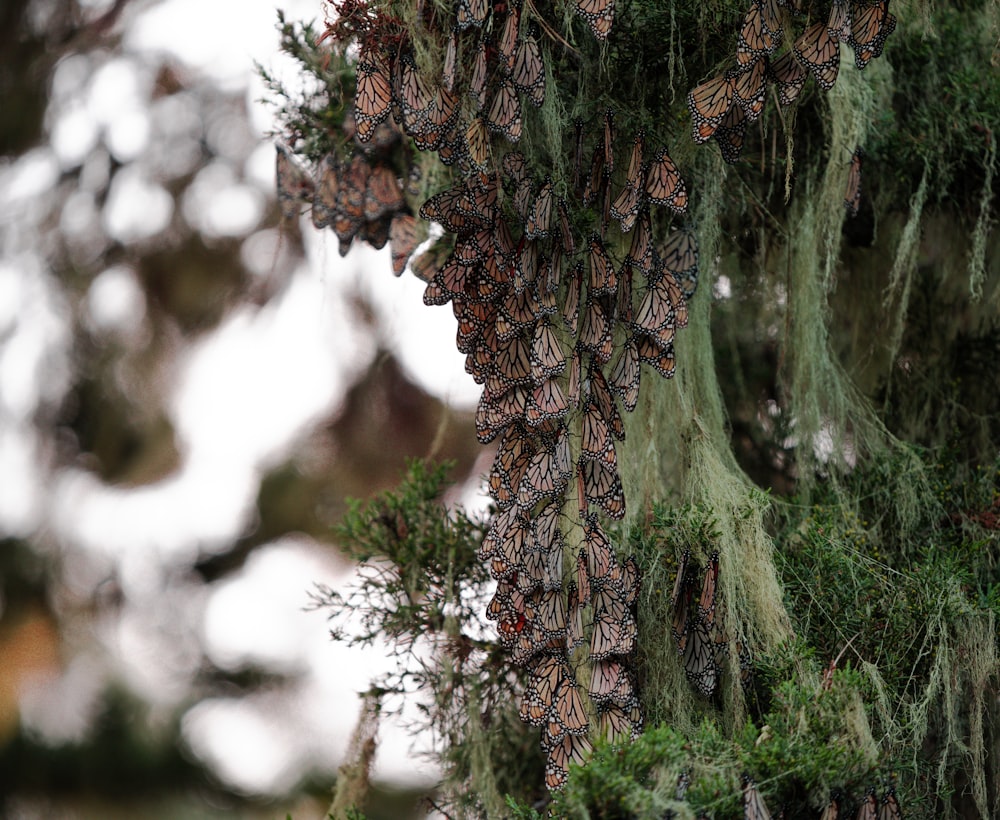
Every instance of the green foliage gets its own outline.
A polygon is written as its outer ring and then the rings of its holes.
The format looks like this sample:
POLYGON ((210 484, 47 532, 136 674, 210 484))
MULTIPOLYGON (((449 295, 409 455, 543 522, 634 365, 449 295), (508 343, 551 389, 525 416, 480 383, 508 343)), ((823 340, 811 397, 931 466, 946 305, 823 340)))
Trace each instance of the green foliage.
POLYGON ((350 99, 343 89, 353 89, 355 82, 355 68, 343 55, 320 46, 318 32, 312 23, 293 23, 286 20, 283 12, 278 10, 278 26, 282 51, 294 59, 300 66, 303 89, 294 91, 260 65, 256 66, 269 92, 269 99, 276 107, 276 116, 281 125, 281 136, 295 146, 298 152, 315 162, 343 143, 343 139, 336 137, 350 106, 350 99))
POLYGON ((903 19, 904 34, 889 44, 888 56, 894 67, 893 105, 883 110, 872 151, 882 159, 881 168, 896 178, 904 190, 912 190, 913 181, 919 179, 925 167, 934 169, 934 201, 977 202, 981 190, 984 161, 997 135, 994 131, 1000 106, 1000 73, 990 67, 995 55, 996 35, 995 10, 989 2, 939 4, 928 18, 903 19))
POLYGON ((523 793, 525 783, 538 783, 541 763, 535 737, 517 718, 517 703, 509 695, 517 679, 502 650, 480 621, 487 601, 488 572, 475 555, 485 532, 485 523, 471 518, 460 509, 447 509, 441 501, 448 484, 449 465, 429 466, 417 460, 411 462, 399 486, 365 503, 353 501, 334 535, 341 550, 361 564, 358 581, 344 592, 319 586, 313 595, 315 607, 329 610, 333 638, 358 646, 387 641, 397 660, 396 668, 375 679, 369 692, 379 711, 400 709, 403 697, 413 697, 420 703, 419 716, 409 724, 413 733, 430 732, 439 742, 439 761, 446 774, 439 799, 468 813, 496 814, 503 792, 523 793))

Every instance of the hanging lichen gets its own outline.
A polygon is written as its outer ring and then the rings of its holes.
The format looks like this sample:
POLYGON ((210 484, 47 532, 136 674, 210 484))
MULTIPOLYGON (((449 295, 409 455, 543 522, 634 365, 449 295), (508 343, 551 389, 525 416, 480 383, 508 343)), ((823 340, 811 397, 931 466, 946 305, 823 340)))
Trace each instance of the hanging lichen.
MULTIPOLYGON (((977 295, 1000 279, 988 263, 994 151, 985 113, 1000 111, 1000 82, 954 79, 989 48, 987 36, 966 29, 998 30, 996 6, 972 3, 960 13, 926 4, 861 0, 716 2, 418 3, 347 0, 333 7, 323 60, 301 45, 290 48, 321 81, 325 103, 286 111, 285 138, 311 169, 280 148, 279 189, 288 217, 306 201, 315 227, 332 227, 344 253, 355 239, 391 247, 393 272, 411 271, 426 283, 425 303, 452 306, 468 371, 485 387, 475 420, 480 441, 499 443, 488 486, 497 508, 465 577, 498 584, 487 609, 502 649, 478 673, 498 676, 488 685, 451 659, 436 690, 451 759, 444 789, 452 806, 497 817, 508 784, 486 716, 503 691, 542 739, 547 787, 568 790, 561 808, 581 816, 604 795, 603 743, 621 749, 647 725, 667 723, 692 746, 682 755, 672 736, 650 733, 663 764, 625 788, 618 803, 638 818, 696 810, 723 812, 778 794, 815 810, 856 800, 894 805, 897 781, 915 815, 932 804, 916 778, 892 781, 909 752, 913 771, 928 771, 921 745, 934 747, 935 795, 941 799, 955 770, 967 775, 977 812, 985 815, 998 777, 988 769, 997 663, 994 611, 948 585, 939 608, 918 590, 929 532, 940 533, 947 506, 935 491, 931 463, 902 440, 938 444, 964 412, 978 423, 977 453, 996 440, 997 420, 948 397, 922 402, 915 372, 936 388, 949 371, 913 338, 930 312, 920 239, 950 190, 976 202, 972 242, 950 261, 977 295), (749 479, 734 448, 733 417, 769 442, 757 463, 799 493, 794 501, 771 498, 749 479), (873 616, 895 591, 887 576, 909 585, 910 616, 890 605, 884 616, 899 639, 922 618, 905 648, 869 635, 873 616), (975 157, 986 178, 969 197, 954 157, 975 157), (854 520, 885 554, 866 555, 843 527, 854 520), (596 760, 576 784, 570 771, 597 747, 596 760), (446 692, 463 691, 460 710, 448 714, 446 692), (444 230, 419 255, 431 221, 444 230), (804 749, 830 746, 812 762, 804 749)), ((997 324, 984 311, 965 327, 988 341, 997 324)), ((463 630, 449 619, 449 643, 463 630)))

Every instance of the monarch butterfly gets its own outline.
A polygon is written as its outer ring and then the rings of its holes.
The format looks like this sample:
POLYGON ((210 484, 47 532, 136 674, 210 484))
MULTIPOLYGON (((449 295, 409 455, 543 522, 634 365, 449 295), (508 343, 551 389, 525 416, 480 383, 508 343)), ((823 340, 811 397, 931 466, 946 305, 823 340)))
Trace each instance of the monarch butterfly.
POLYGON ((278 151, 278 196, 284 216, 288 219, 298 214, 298 201, 303 201, 306 196, 312 200, 311 217, 315 228, 321 229, 333 223, 338 213, 340 190, 340 170, 338 161, 333 154, 328 154, 321 162, 318 184, 314 184, 303 168, 281 147, 278 151), (286 214, 286 205, 290 212, 286 214))
POLYGON ((457 43, 459 30, 457 26, 453 26, 450 31, 447 41, 446 46, 444 63, 442 71, 442 86, 449 92, 453 91, 455 79, 455 69, 457 57, 457 43))
POLYGON ((714 553, 709 560, 705 573, 701 595, 698 606, 698 616, 701 621, 711 626, 714 622, 719 572, 719 553, 714 553))
POLYGON ((486 169, 489 156, 489 138, 485 123, 481 117, 473 117, 470 122, 464 134, 465 148, 465 153, 469 161, 476 169, 481 171, 486 169))
POLYGON ((465 190, 463 184, 439 193, 426 200, 419 209, 419 214, 422 219, 439 222, 445 230, 451 233, 457 233, 470 232, 477 228, 485 227, 480 221, 471 217, 458 208, 458 204, 465 196, 465 190))
MULTIPOLYGON (((438 241, 424 252, 415 258, 411 264, 411 269, 415 276, 426 283, 431 283, 438 269, 446 257, 448 253, 445 243, 438 241)), ((444 302, 428 303, 425 299, 425 304, 444 304, 444 302)))
POLYGON ((585 558, 587 575, 589 583, 596 587, 602 585, 611 573, 612 568, 616 561, 612 545, 607 535, 594 515, 587 515, 584 520, 584 540, 585 546, 581 553, 585 558))
POLYGON ((627 606, 633 606, 638 596, 639 588, 639 569, 634 557, 631 556, 621 564, 620 583, 618 584, 623 595, 627 606))
POLYGON ((868 789, 856 816, 856 820, 877 820, 878 812, 878 802, 876 796, 874 786, 868 789))
POLYGON ((641 734, 642 726, 642 715, 637 699, 624 706, 620 706, 612 703, 604 706, 599 712, 599 729, 600 735, 613 745, 620 745, 636 739, 641 734))
POLYGON ((626 257, 639 269, 648 274, 652 268, 653 259, 652 235, 650 214, 648 207, 643 207, 640 211, 637 221, 637 225, 626 257))
POLYGON ((477 275, 481 272, 480 268, 492 252, 489 231, 476 231, 478 232, 461 234, 455 244, 452 256, 459 265, 469 268, 474 268, 477 275))
POLYGON ((395 213, 390 225, 389 240, 391 251, 393 273, 398 277, 402 274, 410 257, 418 245, 420 241, 417 229, 417 220, 412 215, 404 213, 395 213))
POLYGON ((497 620, 505 614, 517 614, 523 612, 524 604, 523 594, 509 581, 499 581, 496 591, 488 606, 486 616, 490 620, 497 620))
POLYGON ((525 412, 525 417, 528 424, 534 427, 551 422, 564 416, 569 411, 569 403, 558 382, 554 379, 549 379, 536 386, 529 396, 525 412))
POLYGON ((616 407, 615 402, 603 373, 597 365, 597 363, 592 361, 589 373, 590 396, 594 399, 608 423, 613 435, 620 441, 624 439, 625 434, 624 425, 616 407))
POLYGON ((615 5, 615 0, 578 0, 575 8, 578 14, 584 17, 598 41, 606 41, 613 24, 615 5))
POLYGON ((780 41, 783 33, 783 26, 780 8, 784 4, 784 0, 753 0, 760 6, 762 22, 763 27, 769 32, 775 40, 775 46, 780 45, 780 41))
POLYGON ((850 29, 844 40, 856 50, 869 48, 881 37, 888 18, 888 0, 875 0, 871 3, 861 4, 850 19, 850 29))
POLYGON ((589 176, 583 191, 582 198, 584 206, 588 207, 597 200, 602 191, 602 186, 608 182, 604 173, 605 153, 603 137, 594 149, 589 176))
POLYGON ((511 335, 533 327, 536 321, 538 313, 538 305, 535 287, 525 287, 519 293, 515 290, 510 291, 503 302, 497 324, 497 331, 498 337, 502 342, 511 335), (502 329, 504 324, 509 328, 506 332, 502 329))
MULTIPOLYGON (((278 204, 281 208, 281 214, 284 219, 295 219, 299 214, 300 205, 306 202, 313 202, 313 222, 316 222, 315 204, 316 186, 306 169, 302 166, 288 147, 279 143, 275 143, 275 177, 277 181, 278 197, 278 204)), ((328 221, 321 225, 315 227, 326 227, 328 221)))
POLYGON ((618 286, 613 263, 597 233, 592 233, 588 243, 589 251, 589 262, 590 274, 588 286, 589 294, 593 296, 604 294, 613 294, 618 286))
POLYGON ((631 185, 639 188, 641 184, 640 174, 642 167, 645 138, 645 130, 639 129, 634 138, 628 166, 626 173, 626 186, 631 185))
POLYGON ((621 481, 616 468, 608 465, 601 461, 593 461, 581 460, 580 469, 583 475, 586 502, 598 505, 610 518, 621 519, 625 513, 625 499, 621 481))
POLYGON ((547 379, 557 376, 565 370, 566 359, 553 328, 546 320, 537 324, 533 338, 530 359, 532 379, 536 385, 547 379))
POLYGON ((820 21, 807 28, 793 44, 794 55, 809 69, 823 90, 829 91, 835 84, 839 70, 840 56, 839 41, 830 36, 825 22, 820 21))
POLYGON ((590 655, 591 661, 601 661, 612 655, 627 655, 634 649, 637 632, 636 621, 615 589, 608 587, 593 590, 593 603, 594 617, 590 655))
POLYGON ((676 165, 668 154, 666 148, 661 148, 647 169, 645 189, 649 200, 655 204, 664 205, 679 214, 685 213, 687 209, 688 197, 685 184, 676 165))
POLYGON ((463 30, 473 26, 480 27, 485 20, 490 8, 489 0, 458 0, 457 16, 457 26, 459 30, 463 30))
POLYGON ((570 333, 575 335, 577 331, 580 299, 583 283, 583 273, 582 262, 577 262, 571 275, 563 308, 563 320, 570 333))
POLYGON ((521 718, 526 723, 539 726, 544 725, 562 681, 572 674, 564 658, 558 655, 543 655, 529 663, 529 675, 522 701, 521 718))
POLYGON ((820 820, 839 820, 840 802, 838 796, 832 794, 830 801, 826 806, 820 816, 820 820))
POLYGON ((404 206, 402 187, 391 167, 384 165, 380 165, 373 168, 367 180, 364 199, 364 218, 370 222, 376 221, 386 214, 391 214, 400 209, 404 206))
POLYGON ((393 91, 395 92, 401 115, 401 123, 407 134, 418 137, 428 129, 430 124, 427 118, 427 110, 431 104, 431 94, 419 72, 412 54, 404 53, 397 61, 396 76, 393 91))
POLYGON ((565 678, 558 691, 545 728, 545 745, 552 744, 565 737, 579 736, 585 734, 589 727, 581 694, 576 682, 570 678, 565 678))
POLYGON ((387 216, 372 222, 365 222, 358 231, 357 236, 363 241, 367 243, 377 250, 383 248, 388 241, 391 218, 387 216))
POLYGON ((336 208, 333 213, 332 227, 340 242, 340 252, 343 257, 349 247, 353 238, 364 227, 364 203, 368 177, 372 169, 362 156, 355 156, 350 165, 338 173, 339 187, 337 191, 336 208))
POLYGON ((458 260, 453 252, 434 276, 434 282, 443 296, 443 300, 438 304, 442 304, 453 299, 463 297, 470 280, 470 276, 474 275, 472 268, 463 264, 458 260))
POLYGON ((562 789, 568 777, 568 772, 571 765, 583 766, 592 750, 592 745, 585 736, 567 734, 547 750, 547 759, 545 771, 545 779, 546 787, 551 791, 556 791, 562 789))
POLYGON ((611 466, 616 466, 616 455, 612 436, 607 422, 594 401, 590 399, 584 411, 582 426, 581 458, 592 460, 600 460, 611 466))
POLYGON ((734 105, 723 119, 713 135, 719 147, 723 160, 729 164, 735 164, 739 159, 743 148, 746 126, 749 120, 745 110, 742 105, 734 105))
POLYGON ((857 216, 861 199, 861 171, 863 152, 858 146, 853 153, 849 168, 844 204, 849 216, 853 217, 857 216))
POLYGON ((516 53, 520 23, 521 6, 519 0, 507 3, 507 12, 497 45, 498 56, 502 72, 508 76, 512 73, 516 57, 516 53))
POLYGON ((568 437, 564 427, 557 436, 556 441, 535 454, 529 463, 518 489, 518 505, 523 509, 532 509, 539 500, 557 497, 565 491, 571 473, 568 437))
POLYGON ((444 138, 437 150, 439 158, 443 164, 450 167, 461 160, 468 159, 469 153, 468 145, 465 132, 452 128, 444 138))
POLYGON ((776 32, 770 30, 765 24, 762 7, 758 0, 754 0, 745 16, 743 25, 740 32, 736 55, 738 64, 742 67, 747 66, 756 61, 761 57, 773 53, 780 44, 782 31, 779 24, 776 32))
POLYGON ((685 299, 689 300, 693 295, 697 287, 698 267, 699 258, 697 240, 693 233, 683 230, 676 230, 671 233, 666 242, 659 250, 660 260, 665 269, 673 275, 679 286, 685 299))
POLYGON ((748 775, 743 775, 743 794, 744 820, 771 820, 771 815, 753 781, 748 775))
POLYGON ((516 387, 498 398, 492 398, 485 390, 478 405, 475 418, 477 437, 480 443, 487 444, 505 429, 514 420, 523 416, 527 400, 527 391, 522 387, 516 387))
POLYGON ((490 130, 502 133, 512 144, 519 141, 522 129, 522 120, 520 103, 515 87, 509 79, 505 78, 496 90, 487 117, 487 123, 490 130))
POLYGON ((794 57, 792 50, 783 53, 779 58, 769 63, 769 72, 771 80, 777 85, 780 104, 786 106, 791 105, 797 98, 807 78, 807 71, 794 57))
POLYGON ((568 209, 567 204, 564 198, 560 197, 557 208, 560 222, 559 231, 560 247, 567 256, 571 256, 575 254, 576 247, 572 231, 570 227, 568 209))
POLYGON ((544 568, 542 576, 543 590, 561 590, 563 575, 563 544, 560 536, 551 548, 541 553, 544 557, 544 568))
MULTIPOLYGON (((489 325, 495 323, 497 309, 495 305, 489 302, 479 303, 457 299, 452 302, 458 325, 456 336, 456 345, 460 353, 469 354, 474 352, 478 343, 483 339, 489 325)), ((491 356, 489 361, 492 365, 492 351, 496 343, 490 345, 491 356)))
POLYGON ((609 384, 622 399, 623 404, 628 412, 634 411, 638 399, 640 379, 640 367, 637 350, 634 340, 629 338, 626 342, 608 380, 609 384))
POLYGON ((878 820, 901 820, 901 813, 900 809, 894 788, 890 787, 883 796, 879 811, 878 820))
POLYGON ((615 114, 615 110, 609 107, 605 110, 604 125, 604 134, 602 142, 604 153, 603 173, 605 177, 609 177, 613 174, 614 168, 614 154, 613 150, 615 138, 614 122, 615 114))
POLYGON ((535 441, 517 426, 511 426, 504 434, 495 456, 488 479, 488 485, 492 496, 501 510, 509 509, 516 496, 516 490, 530 461, 536 450, 535 441))
POLYGON ((610 209, 611 216, 620 221, 621 229, 624 233, 631 231, 634 226, 642 202, 641 197, 641 191, 643 187, 644 169, 642 163, 642 157, 644 141, 644 133, 641 129, 634 139, 625 184, 610 209))
POLYGON ((543 507, 541 511, 534 516, 531 523, 534 541, 532 548, 543 551, 554 550, 559 544, 560 534, 557 526, 559 513, 562 507, 562 500, 556 500, 543 507))
POLYGON ((546 739, 542 742, 548 746, 564 735, 577 736, 585 734, 588 728, 588 723, 579 688, 568 665, 562 661, 563 671, 557 683, 546 727, 546 739))
POLYGON ((534 106, 539 107, 544 103, 545 95, 545 73, 544 64, 538 44, 534 36, 530 34, 520 42, 517 49, 512 74, 512 80, 517 90, 526 95, 534 106))
POLYGON ((457 95, 442 86, 439 86, 427 110, 427 118, 430 125, 435 127, 429 133, 422 136, 432 150, 436 150, 443 142, 444 138, 449 131, 458 113, 459 103, 457 95))
MULTIPOLYGON (((731 75, 734 81, 734 98, 744 111, 748 122, 752 122, 758 118, 764 107, 767 84, 767 61, 759 60, 745 70, 731 75)), ((719 124, 721 128, 725 121, 719 124)))
POLYGON ((506 341, 499 341, 490 376, 486 382, 487 390, 495 394, 500 394, 516 385, 527 384, 531 382, 531 374, 529 344, 517 335, 506 341))
POLYGON ((696 144, 701 144, 708 140, 714 132, 731 105, 734 93, 734 83, 729 77, 721 76, 708 80, 690 91, 687 98, 687 103, 692 115, 693 138, 696 144))
POLYGON ((633 315, 632 295, 633 291, 634 265, 627 255, 620 267, 617 298, 617 316, 619 320, 627 324, 631 323, 633 315))
POLYGON ((661 376, 668 379, 673 377, 675 368, 675 361, 672 343, 662 348, 651 337, 639 335, 635 337, 636 348, 639 361, 653 366, 661 376))
POLYGON ((693 592, 694 588, 693 579, 687 577, 686 572, 687 553, 686 552, 679 567, 672 600, 672 606, 674 611, 671 631, 678 648, 678 654, 683 656, 686 651, 691 632, 694 626, 693 621, 689 616, 693 600, 693 592))
POLYGON ((864 69, 871 60, 881 55, 888 36, 895 30, 896 18, 888 12, 888 0, 876 0, 874 5, 864 7, 862 11, 854 16, 851 25, 851 33, 847 41, 855 51, 855 63, 858 69, 864 69))
POLYGON ((481 39, 478 45, 469 86, 469 93, 474 99, 479 109, 486 108, 486 86, 488 73, 487 49, 485 40, 481 39))
POLYGON ((588 296, 584 309, 578 337, 578 343, 580 347, 593 353, 595 359, 602 363, 608 362, 613 352, 613 325, 609 318, 604 311, 599 300, 588 296))
POLYGON ((568 597, 567 602, 568 612, 566 642, 566 648, 571 652, 584 643, 583 610, 584 603, 581 601, 576 582, 570 582, 567 586, 568 597))
POLYGON ((537 589, 525 600, 525 614, 527 619, 540 629, 548 640, 557 637, 561 639, 565 636, 566 622, 566 615, 565 600, 560 590, 549 590, 537 589))
POLYGON ((828 33, 834 38, 846 42, 852 37, 852 13, 850 0, 832 0, 827 26, 828 33))
POLYGON ((581 352, 577 346, 574 350, 569 363, 569 374, 567 386, 567 396, 571 405, 575 406, 579 403, 580 391, 582 379, 582 371, 581 352))
POLYGON ((681 801, 685 799, 687 791, 690 785, 691 780, 689 771, 685 768, 678 777, 678 781, 675 793, 675 799, 681 801))
POLYGON ((501 521, 501 526, 506 526, 506 531, 501 534, 489 531, 479 551, 481 560, 491 562, 491 573, 497 580, 512 579, 522 568, 526 549, 530 541, 530 525, 526 517, 518 515, 501 521))
POLYGON ((610 207, 610 215, 619 221, 623 234, 631 231, 634 226, 641 202, 639 187, 628 183, 622 189, 610 207))
POLYGON ((358 64, 355 103, 356 138, 364 144, 369 141, 380 123, 389 116, 392 97, 389 70, 383 61, 369 51, 361 55, 358 64))
POLYGON ((668 285, 676 287, 671 276, 664 276, 650 283, 637 311, 633 325, 641 334, 656 336, 661 347, 671 342, 673 338, 676 314, 668 285))
POLYGON ((517 507, 512 507, 494 516, 478 551, 478 559, 482 562, 489 561, 495 554, 500 545, 507 541, 519 541, 522 550, 530 535, 530 527, 528 521, 517 507))
POLYGON ((628 703, 634 694, 627 668, 620 660, 601 660, 592 665, 591 682, 588 692, 595 703, 599 705, 610 702, 620 706, 628 703))
POLYGON ((547 178, 536 198, 525 223, 524 236, 530 240, 548 236, 553 206, 553 183, 551 178, 547 178))

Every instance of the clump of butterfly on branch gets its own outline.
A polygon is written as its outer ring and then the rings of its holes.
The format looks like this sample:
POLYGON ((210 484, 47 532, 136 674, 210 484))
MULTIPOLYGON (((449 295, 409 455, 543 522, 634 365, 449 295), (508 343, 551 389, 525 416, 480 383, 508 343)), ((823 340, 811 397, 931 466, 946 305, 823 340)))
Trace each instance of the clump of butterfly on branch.
MULTIPOLYGON (((615 445, 626 437, 620 409, 635 410, 644 367, 668 379, 675 373, 674 334, 688 324, 687 304, 698 282, 698 246, 686 220, 688 188, 665 145, 649 146, 643 129, 621 136, 614 111, 606 109, 574 122, 572 139, 565 140, 572 174, 535 177, 519 147, 526 118, 545 103, 550 70, 543 61, 542 36, 556 49, 568 44, 529 0, 457 0, 450 12, 418 2, 414 19, 405 21, 390 12, 394 5, 370 0, 334 2, 323 38, 344 60, 356 53, 356 86, 342 90, 345 114, 332 150, 312 173, 302 166, 290 148, 278 146, 278 194, 285 216, 295 217, 306 202, 316 228, 332 228, 344 254, 356 238, 377 248, 389 245, 395 275, 408 268, 426 283, 424 303, 451 306, 458 323, 456 346, 466 357, 466 369, 484 389, 476 413, 477 437, 484 444, 499 440, 487 484, 497 510, 479 553, 498 585, 487 611, 513 663, 528 673, 519 716, 541 730, 548 788, 562 788, 571 763, 583 763, 596 736, 620 744, 640 734, 643 724, 634 665, 639 574, 634 560, 619 555, 601 519, 621 520, 626 504, 615 445), (419 203, 421 156, 431 154, 451 172, 451 185, 419 203), (421 59, 415 36, 442 43, 440 61, 421 59), (430 222, 443 231, 421 254, 413 256, 427 235, 430 222)), ((746 126, 761 114, 769 79, 777 85, 781 105, 792 105, 810 72, 825 89, 836 79, 840 39, 854 46, 859 68, 879 53, 895 21, 881 4, 834 0, 829 18, 809 25, 790 50, 773 60, 785 28, 807 12, 777 0, 754 0, 739 35, 735 67, 688 94, 695 143, 715 138, 727 162, 738 160, 746 126)), ((717 688, 727 641, 716 611, 719 557, 710 558, 698 597, 698 570, 685 554, 675 585, 673 634, 684 669, 697 692, 709 698, 717 688)), ((575 0, 577 18, 601 44, 614 35, 615 0, 575 0)), ((749 653, 741 650, 741 667, 749 674, 749 653)))

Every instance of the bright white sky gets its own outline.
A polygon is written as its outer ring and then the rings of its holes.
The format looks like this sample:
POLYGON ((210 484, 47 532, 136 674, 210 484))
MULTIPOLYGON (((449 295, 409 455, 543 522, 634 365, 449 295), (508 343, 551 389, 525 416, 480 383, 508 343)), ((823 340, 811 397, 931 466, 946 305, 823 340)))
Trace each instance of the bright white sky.
MULTIPOLYGON (((196 660, 184 647, 203 635, 214 661, 227 668, 250 661, 279 668, 290 664, 303 671, 299 694, 292 703, 262 696, 252 701, 202 702, 185 716, 184 729, 192 747, 238 788, 261 793, 287 787, 305 761, 337 766, 357 714, 356 693, 385 662, 374 650, 359 659, 329 641, 323 615, 303 612, 313 582, 342 585, 350 573, 310 543, 289 541, 271 545, 253 556, 244 569, 205 599, 162 600, 163 579, 198 553, 242 532, 252 515, 258 477, 334 406, 375 352, 375 343, 352 325, 345 301, 351 289, 366 293, 379 314, 383 340, 418 384, 458 407, 472 407, 479 394, 454 346, 455 324, 448 308, 426 308, 421 301, 423 285, 411 275, 392 277, 387 253, 361 248, 342 261, 334 244, 308 228, 309 266, 298 270, 283 296, 264 307, 238 309, 212 335, 189 350, 172 381, 171 413, 185 457, 180 470, 160 483, 133 490, 106 487, 81 469, 46 491, 23 476, 38 475, 38 450, 27 420, 46 390, 65 385, 68 339, 48 276, 11 230, 0 235, 0 331, 13 326, 17 332, 0 350, 0 527, 0 532, 27 532, 46 519, 59 542, 106 566, 118 566, 132 616, 108 627, 104 637, 126 681, 155 702, 179 697, 196 660), (18 321, 18 310, 28 310, 38 321, 18 321)), ((61 169, 82 167, 83 186, 63 211, 63 228, 81 244, 91 240, 98 221, 123 241, 153 235, 169 223, 174 203, 140 168, 117 174, 103 210, 86 188, 100 191, 108 178, 107 152, 123 162, 142 155, 189 113, 180 101, 149 103, 153 55, 168 53, 194 73, 247 96, 254 134, 224 133, 216 137, 246 174, 241 181, 224 162, 200 172, 183 214, 211 236, 241 235, 256 227, 273 192, 274 147, 263 136, 275 125, 253 68, 254 60, 294 84, 295 67, 277 53, 275 0, 165 0, 129 4, 122 18, 124 53, 93 73, 82 55, 66 61, 55 75, 51 147, 40 148, 12 167, 0 168, 0 218, 29 219, 31 198, 54 187, 61 169)), ((91 288, 89 322, 127 337, 140 331, 144 295, 127 266, 101 273, 91 288)), ((25 719, 43 733, 62 734, 83 723, 52 709, 94 664, 79 658, 63 678, 26 695, 25 719)), ((410 781, 434 776, 416 761, 403 734, 385 730, 375 776, 410 781)), ((244 245, 249 269, 266 273, 279 241, 274 230, 262 229, 244 245)), ((322 18, 322 0, 283 0, 289 21, 322 18)))

